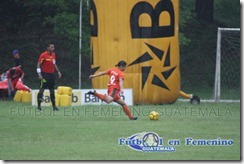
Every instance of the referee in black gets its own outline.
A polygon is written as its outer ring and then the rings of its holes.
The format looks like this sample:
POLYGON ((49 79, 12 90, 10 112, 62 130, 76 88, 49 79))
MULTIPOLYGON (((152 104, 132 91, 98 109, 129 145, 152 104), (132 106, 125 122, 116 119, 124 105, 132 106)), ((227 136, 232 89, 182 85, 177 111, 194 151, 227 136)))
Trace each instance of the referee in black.
POLYGON ((50 97, 54 111, 58 111, 58 108, 56 107, 55 100, 55 94, 54 90, 55 82, 55 74, 54 76, 55 70, 58 72, 58 77, 61 78, 61 73, 56 64, 56 56, 54 52, 55 48, 54 44, 48 44, 47 49, 46 51, 41 54, 38 60, 37 69, 38 76, 40 80, 40 88, 37 97, 38 107, 37 109, 41 111, 41 103, 43 100, 43 93, 45 89, 49 89, 50 93, 50 97))

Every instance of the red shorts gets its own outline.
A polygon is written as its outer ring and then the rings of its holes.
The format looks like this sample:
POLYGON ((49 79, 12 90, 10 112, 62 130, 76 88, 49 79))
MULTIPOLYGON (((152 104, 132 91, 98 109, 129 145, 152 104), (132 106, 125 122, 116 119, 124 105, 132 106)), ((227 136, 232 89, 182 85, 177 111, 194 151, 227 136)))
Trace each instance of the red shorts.
POLYGON ((118 101, 116 100, 120 99, 119 93, 120 91, 121 90, 112 86, 111 85, 108 89, 108 91, 107 91, 109 96, 113 97, 115 99, 112 101, 118 101))

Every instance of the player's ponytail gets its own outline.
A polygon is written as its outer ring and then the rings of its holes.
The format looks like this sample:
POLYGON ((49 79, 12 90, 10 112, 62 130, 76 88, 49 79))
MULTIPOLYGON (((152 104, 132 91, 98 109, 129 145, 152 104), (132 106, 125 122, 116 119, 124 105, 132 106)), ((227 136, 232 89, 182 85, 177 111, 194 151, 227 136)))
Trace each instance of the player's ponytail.
POLYGON ((124 61, 123 60, 119 61, 117 65, 114 66, 119 67, 121 66, 124 67, 128 64, 124 61))

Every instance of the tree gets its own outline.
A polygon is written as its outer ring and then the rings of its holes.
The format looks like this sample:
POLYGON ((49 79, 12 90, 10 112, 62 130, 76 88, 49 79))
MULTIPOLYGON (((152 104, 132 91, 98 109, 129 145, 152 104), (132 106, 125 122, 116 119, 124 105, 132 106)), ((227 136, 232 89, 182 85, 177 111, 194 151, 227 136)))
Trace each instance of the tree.
POLYGON ((213 18, 214 4, 214 0, 196 0, 195 8, 196 10, 198 19, 201 20, 208 22, 213 22, 213 18))

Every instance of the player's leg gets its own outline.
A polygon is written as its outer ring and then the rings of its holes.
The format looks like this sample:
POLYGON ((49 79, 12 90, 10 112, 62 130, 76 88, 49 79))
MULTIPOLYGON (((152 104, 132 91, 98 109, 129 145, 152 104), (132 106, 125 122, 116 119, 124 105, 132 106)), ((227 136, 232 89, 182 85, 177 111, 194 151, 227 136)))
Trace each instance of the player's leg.
POLYGON ((58 111, 59 110, 56 106, 55 99, 55 94, 54 89, 49 89, 50 93, 50 97, 53 108, 54 111, 58 111))
POLYGON ((107 95, 101 94, 99 93, 94 90, 95 91, 90 91, 86 93, 92 95, 93 95, 104 101, 105 101, 105 96, 107 95))
POLYGON ((105 102, 110 103, 115 100, 114 99, 114 98, 118 92, 118 89, 115 88, 110 86, 107 91, 108 95, 105 95, 105 102))
MULTIPOLYGON (((86 94, 90 94, 93 95, 97 97, 103 101, 104 101, 109 104, 110 103, 115 99, 110 95, 108 94, 108 95, 97 93, 99 92, 93 91, 95 92, 90 91, 86 94)), ((107 92, 109 93, 109 91, 107 92)))
POLYGON ((130 120, 135 120, 139 117, 134 117, 131 112, 129 108, 123 100, 122 98, 121 100, 119 93, 121 91, 117 90, 116 90, 114 97, 114 101, 120 105, 122 106, 124 113, 128 116, 130 120))
POLYGON ((39 91, 37 95, 37 98, 38 108, 36 109, 41 110, 41 102, 43 102, 43 95, 45 88, 47 88, 46 74, 44 73, 42 73, 42 75, 43 79, 41 81, 40 79, 40 84, 39 91))
POLYGON ((134 117, 131 112, 129 108, 124 101, 120 98, 118 99, 116 99, 115 102, 121 105, 123 109, 125 114, 129 117, 130 120, 135 120, 139 117, 134 117))
POLYGON ((58 108, 56 107, 55 98, 55 94, 54 90, 55 84, 55 78, 54 74, 49 74, 49 81, 48 86, 50 94, 50 97, 53 108, 54 111, 58 111, 58 108))
POLYGON ((190 94, 186 94, 186 93, 182 91, 181 90, 179 95, 184 98, 189 99, 190 99, 190 103, 196 104, 200 104, 200 98, 196 95, 190 94))
POLYGON ((180 96, 187 99, 191 99, 193 95, 191 94, 186 94, 185 92, 181 91, 180 92, 180 96))
POLYGON ((16 87, 17 83, 19 79, 17 78, 12 81, 12 85, 14 89, 15 90, 11 90, 11 95, 10 93, 11 99, 12 100, 13 99, 15 95, 17 90, 16 87))
POLYGON ((37 93, 37 98, 38 108, 36 109, 41 110, 41 103, 43 100, 43 93, 45 89, 44 88, 40 88, 38 94, 37 93))

